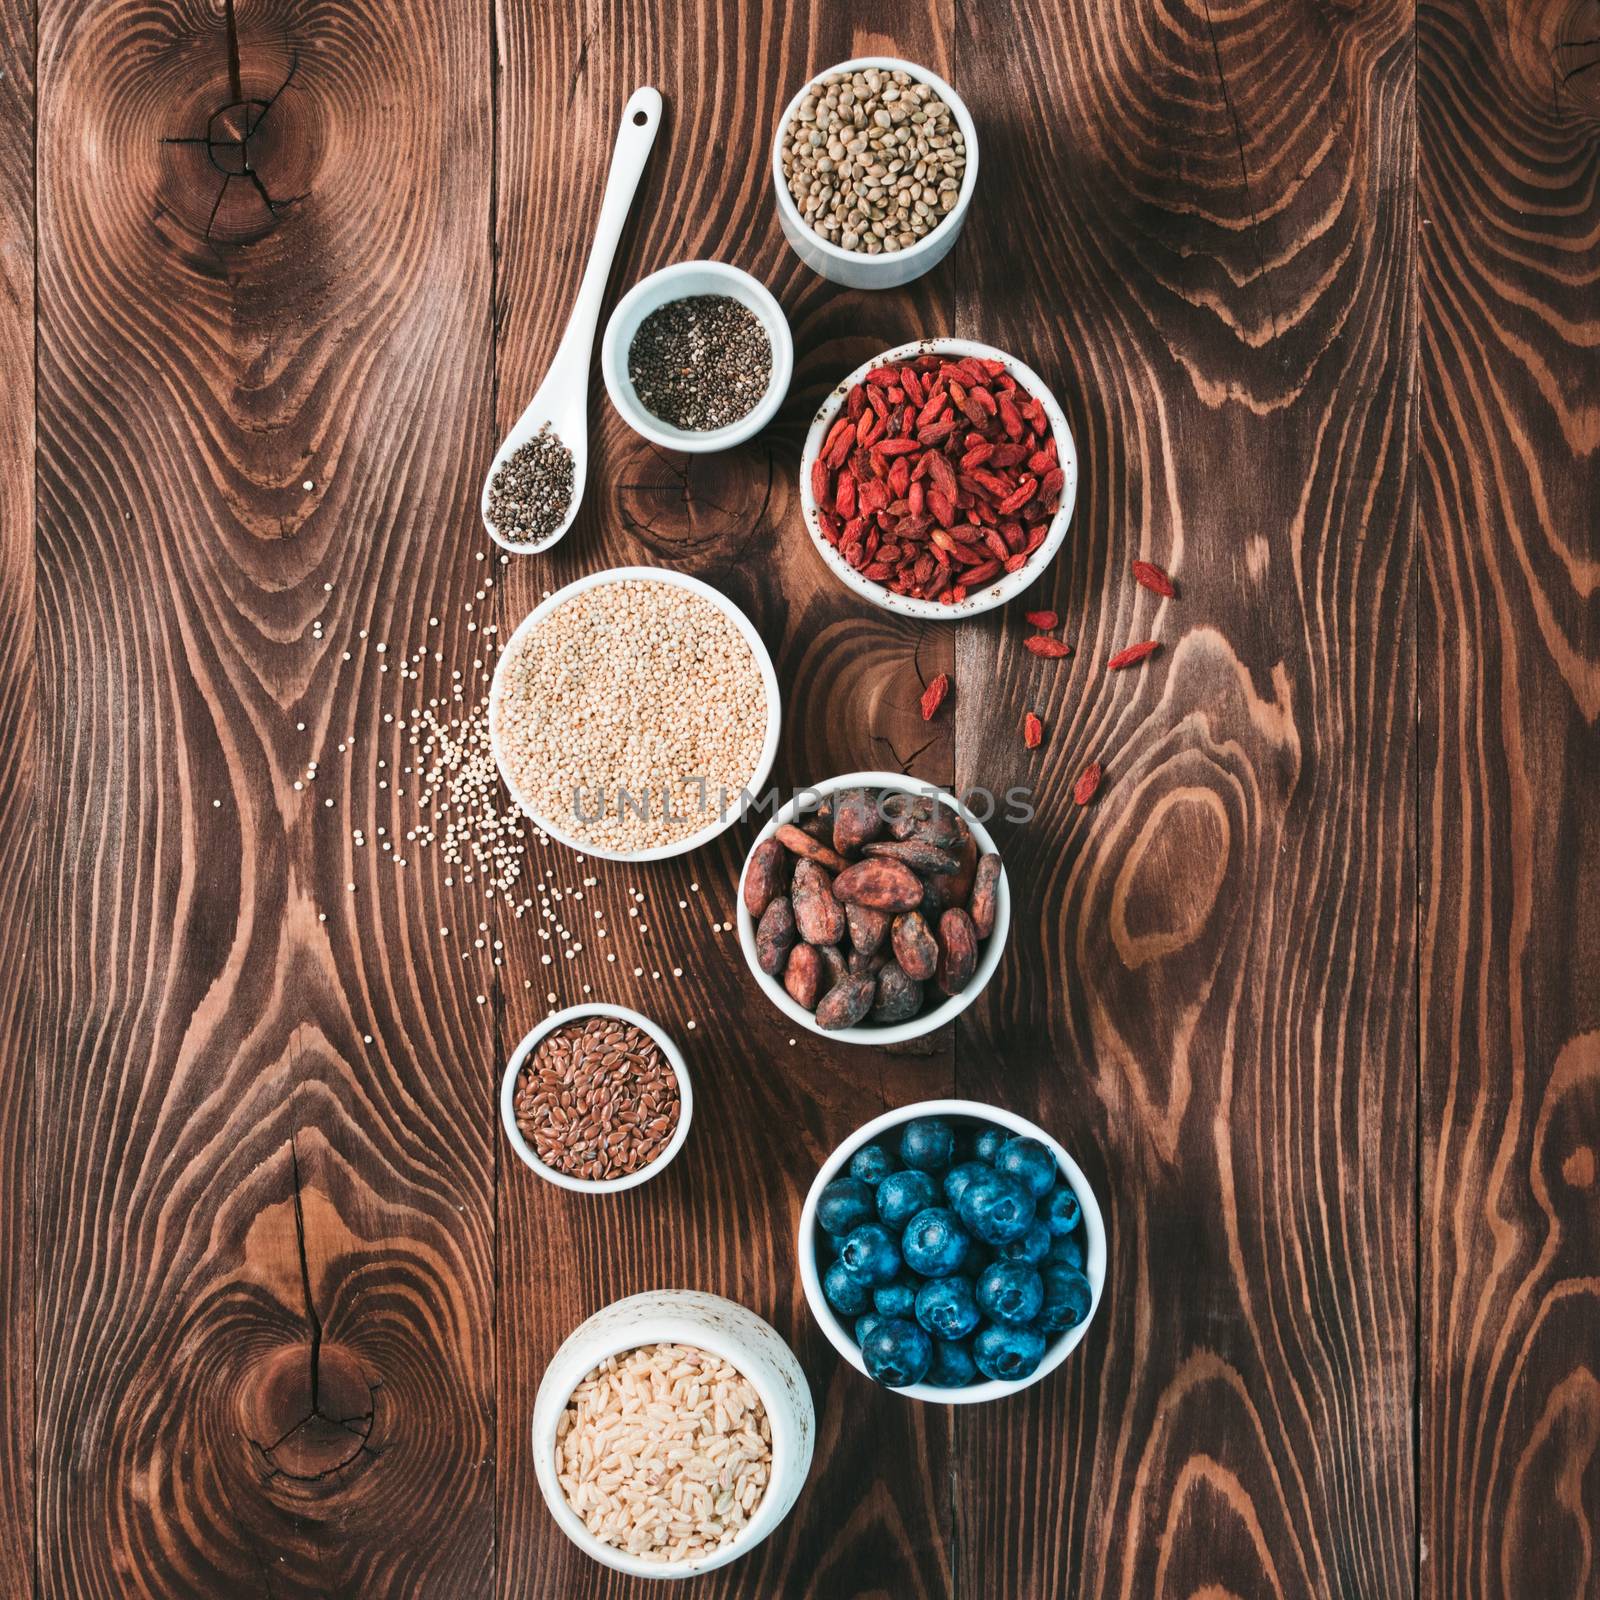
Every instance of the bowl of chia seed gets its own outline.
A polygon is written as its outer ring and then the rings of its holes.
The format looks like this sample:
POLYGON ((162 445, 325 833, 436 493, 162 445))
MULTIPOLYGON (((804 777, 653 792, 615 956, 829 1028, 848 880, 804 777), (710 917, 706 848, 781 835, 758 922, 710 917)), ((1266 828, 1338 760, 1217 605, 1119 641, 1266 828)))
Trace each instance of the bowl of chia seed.
POLYGON ((726 449, 753 437, 773 417, 787 393, 793 370, 793 343, 785 315, 772 294, 751 275, 724 263, 702 260, 677 263, 640 280, 617 304, 602 339, 601 366, 607 392, 616 410, 635 432, 660 447, 688 453, 707 453, 726 449))

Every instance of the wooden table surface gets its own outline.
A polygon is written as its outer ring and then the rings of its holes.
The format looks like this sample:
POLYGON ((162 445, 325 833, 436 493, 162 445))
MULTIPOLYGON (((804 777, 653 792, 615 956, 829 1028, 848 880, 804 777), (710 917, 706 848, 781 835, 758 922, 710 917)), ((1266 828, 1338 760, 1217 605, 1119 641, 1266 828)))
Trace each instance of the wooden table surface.
POLYGON ((796 1512, 758 1551, 682 1591, 693 1597, 1575 1597, 1600 1589, 1600 5, 1594 0, 1067 0, 925 5, 374 0, 0 0, 0 1052, 0 1592, 26 1596, 600 1597, 657 1593, 592 1566, 560 1537, 537 1495, 525 1434, 537 1379, 564 1333, 607 1300, 656 1285, 701 1286, 755 1307, 798 1348, 819 1409, 817 1461, 796 1512), (786 696, 782 784, 869 766, 1036 796, 1037 818, 1000 831, 1018 904, 1010 953, 983 999, 923 1055, 827 1046, 788 1027, 756 992, 726 928, 748 827, 687 860, 634 870, 532 846, 527 876, 614 931, 568 962, 431 850, 407 846, 405 710, 479 681, 486 636, 571 577, 623 561, 696 573, 745 606, 772 648, 786 696), (1059 1374, 1004 1404, 947 1411, 880 1392, 834 1358, 799 1293, 793 1229, 809 1178, 838 1139, 881 1109, 955 1091, 1041 1119, 1072 1148, 1102 1197, 1112 1246, 1107 1299, 1086 1343, 1059 1374), (801 529, 795 470, 810 411, 838 376, 888 343, 943 332, 998 343, 1040 370, 1070 416, 1084 468, 1072 536, 1029 600, 1058 607, 1077 654, 1058 666, 1025 653, 1021 607, 954 627, 912 627, 856 602, 827 574, 801 529), (755 443, 715 459, 664 456, 627 431, 595 385, 589 496, 559 552, 499 565, 474 509, 485 463, 549 362, 575 288, 620 105, 647 81, 668 105, 611 288, 692 255, 734 260, 774 288, 795 330, 796 382, 778 421, 755 443), (927 62, 965 94, 981 131, 981 187, 956 251, 905 291, 842 292, 804 269, 779 235, 766 152, 782 105, 814 69, 876 51, 927 62), (592 994, 648 1010, 687 1045, 699 1103, 688 1149, 663 1179, 601 1205, 556 1193, 509 1159, 495 1116, 499 1066, 548 1003, 592 994), (1164 605, 1128 578, 1138 556, 1170 568, 1180 595, 1164 605), (1107 675, 1108 654, 1147 635, 1164 647, 1143 669, 1107 675), (956 682, 950 710, 924 727, 918 694, 941 669, 956 682), (1069 791, 1092 758, 1108 781, 1088 810, 1069 791))

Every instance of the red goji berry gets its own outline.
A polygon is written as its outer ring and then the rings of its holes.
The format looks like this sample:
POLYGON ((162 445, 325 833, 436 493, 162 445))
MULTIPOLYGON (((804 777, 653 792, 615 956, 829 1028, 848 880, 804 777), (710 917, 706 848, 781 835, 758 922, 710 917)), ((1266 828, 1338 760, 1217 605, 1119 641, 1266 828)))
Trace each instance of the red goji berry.
POLYGON ((1132 572, 1137 584, 1165 598, 1174 598, 1175 588, 1172 581, 1165 571, 1151 563, 1135 559, 1132 563, 1132 572))
POLYGON ((1113 655, 1107 663, 1107 670, 1118 670, 1143 661, 1160 648, 1160 641, 1148 640, 1127 647, 1113 655))
POLYGON ((1024 647, 1036 656, 1047 659, 1060 659, 1072 655, 1072 646, 1064 641, 1044 635, 1036 635, 1024 640, 1024 647))

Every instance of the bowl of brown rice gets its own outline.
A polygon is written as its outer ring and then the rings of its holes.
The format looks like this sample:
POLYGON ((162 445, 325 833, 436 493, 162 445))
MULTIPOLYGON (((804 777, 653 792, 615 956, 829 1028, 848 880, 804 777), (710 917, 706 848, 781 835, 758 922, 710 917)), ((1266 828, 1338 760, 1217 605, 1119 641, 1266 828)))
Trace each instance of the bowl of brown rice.
POLYGON ((577 1192, 605 1194, 635 1187, 661 1172, 685 1144, 694 1099, 685 1060, 673 1040, 655 1023, 635 1010, 592 1002, 553 1013, 525 1037, 509 1059, 502 1080, 499 1110, 506 1135, 516 1156, 548 1183, 577 1192))
POLYGON ((757 793, 772 769, 780 727, 780 691, 770 655, 747 616, 715 588, 684 574, 649 567, 621 567, 585 576, 548 597, 519 624, 497 660, 489 695, 489 732, 496 763, 512 798, 544 834, 583 854, 619 861, 650 861, 686 854, 724 831, 743 815, 742 795, 757 793))
POLYGON ((646 1578, 683 1578, 727 1564, 764 1539, 790 1511, 810 1469, 815 1431, 814 1408, 804 1374, 792 1350, 769 1324, 741 1305, 698 1291, 666 1290, 632 1296, 605 1307, 569 1334, 546 1370, 534 1403, 532 1438, 537 1478, 548 1507, 563 1532, 593 1559, 623 1573, 646 1578))

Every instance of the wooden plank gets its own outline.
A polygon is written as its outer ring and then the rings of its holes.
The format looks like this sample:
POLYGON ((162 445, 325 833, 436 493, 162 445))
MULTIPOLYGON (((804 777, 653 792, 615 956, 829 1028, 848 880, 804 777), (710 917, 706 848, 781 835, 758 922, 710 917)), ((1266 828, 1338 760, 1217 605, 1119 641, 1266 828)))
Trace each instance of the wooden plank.
MULTIPOLYGON (((589 493, 576 528, 549 557, 518 558, 503 571, 501 624, 514 625, 543 592, 601 566, 639 562, 694 572, 745 607, 772 649, 785 695, 786 724, 774 781, 787 789, 853 769, 910 767, 920 778, 953 777, 953 721, 926 729, 916 708, 924 682, 952 659, 949 633, 906 626, 851 600, 817 558, 803 531, 795 486, 800 449, 815 406, 838 378, 878 349, 951 324, 954 278, 941 273, 894 294, 848 295, 820 281, 788 250, 777 225, 768 161, 772 132, 791 94, 815 71, 857 54, 894 52, 942 65, 954 15, 948 3, 873 11, 859 27, 835 6, 758 7, 722 0, 681 16, 641 2, 593 11, 518 5, 500 11, 498 414, 503 429, 517 416, 553 352, 583 267, 582 246, 552 251, 551 238, 586 241, 622 103, 643 82, 661 88, 668 108, 616 271, 613 294, 671 260, 711 256, 743 266, 775 290, 797 335, 795 387, 777 422, 752 445, 720 456, 667 460, 631 433, 593 383, 589 493)), ((685 1153, 662 1179, 598 1205, 563 1196, 503 1163, 500 1214, 499 1424, 503 1595, 622 1596, 649 1592, 591 1564, 563 1539, 542 1505, 528 1460, 527 1427, 537 1383, 555 1346, 584 1316, 621 1295, 673 1283, 707 1288, 752 1306, 798 1348, 818 1406, 817 1468, 793 1516, 764 1548, 698 1585, 709 1595, 947 1595, 954 1577, 947 1509, 950 1418, 878 1391, 838 1361, 806 1309, 793 1260, 799 1207, 816 1167, 843 1135, 885 1107, 947 1092, 954 1078, 949 1040, 920 1057, 831 1046, 790 1026, 754 989, 730 930, 737 879, 751 826, 684 861, 630 869, 576 862, 557 846, 537 859, 557 887, 586 897, 552 903, 568 928, 604 923, 611 937, 545 969, 533 916, 508 933, 499 1060, 550 1007, 592 997, 638 1006, 685 1043, 697 1087, 695 1126, 685 1153)))
POLYGON ((33 1567, 33 1256, 31 1142, 37 1037, 36 969, 30 938, 36 912, 37 686, 33 660, 35 623, 34 411, 33 34, 31 8, 17 0, 0 4, 0 375, 0 638, 0 877, 0 926, 8 931, 8 959, 0 976, 0 1075, 6 1087, 0 1102, 0 1303, 7 1311, 0 1323, 0 1591, 17 1596, 28 1592, 33 1567))
POLYGON ((493 1096, 483 1069, 491 1030, 469 972, 420 935, 447 917, 452 900, 433 856, 398 871, 375 846, 398 818, 404 723, 385 718, 472 655, 460 607, 473 592, 469 531, 490 423, 488 17, 466 0, 199 7, 45 1, 40 7, 39 676, 43 688, 38 1181, 38 1584, 41 1592, 96 1596, 486 1593, 493 1587, 493 1096), (377 643, 425 638, 434 614, 441 658, 414 689, 385 672, 377 643))
POLYGON ((1420 788, 1422 1128, 1419 1441, 1420 1591, 1424 1596, 1593 1594, 1600 1518, 1600 1371, 1596 1362, 1600 1084, 1600 748, 1595 739, 1600 707, 1600 373, 1597 369, 1600 203, 1595 177, 1600 110, 1600 8, 1589 2, 1541 8, 1432 0, 1419 9, 1421 407, 1420 788))
POLYGON ((1020 899, 1012 959, 962 1034, 960 1089, 1039 1117, 1076 1151, 1105 1200, 1112 1255, 1105 1314, 1066 1371, 1011 1403, 964 1412, 958 1425, 959 1594, 1398 1596, 1411 1589, 1414 1097, 1410 432, 1413 124, 1408 5, 1168 8, 1087 1, 1064 8, 1020 2, 961 12, 954 61, 983 133, 984 190, 964 239, 960 330, 1016 351, 1050 381, 1074 425, 1084 469, 1073 537, 1029 601, 1060 610, 1077 655, 1058 667, 1023 652, 1021 618, 963 629, 956 682, 970 687, 957 762, 964 783, 1035 788, 1039 816, 1002 839, 1020 899), (1135 557, 1169 568, 1179 596, 1166 604, 1131 581, 1135 557), (1163 648, 1145 667, 1108 675, 1111 652, 1148 637, 1163 648), (1091 759, 1107 768, 1100 799, 1080 811, 1069 790, 1091 759), (1019 722, 1033 708, 1049 731, 1036 756, 1023 751, 1019 722))

